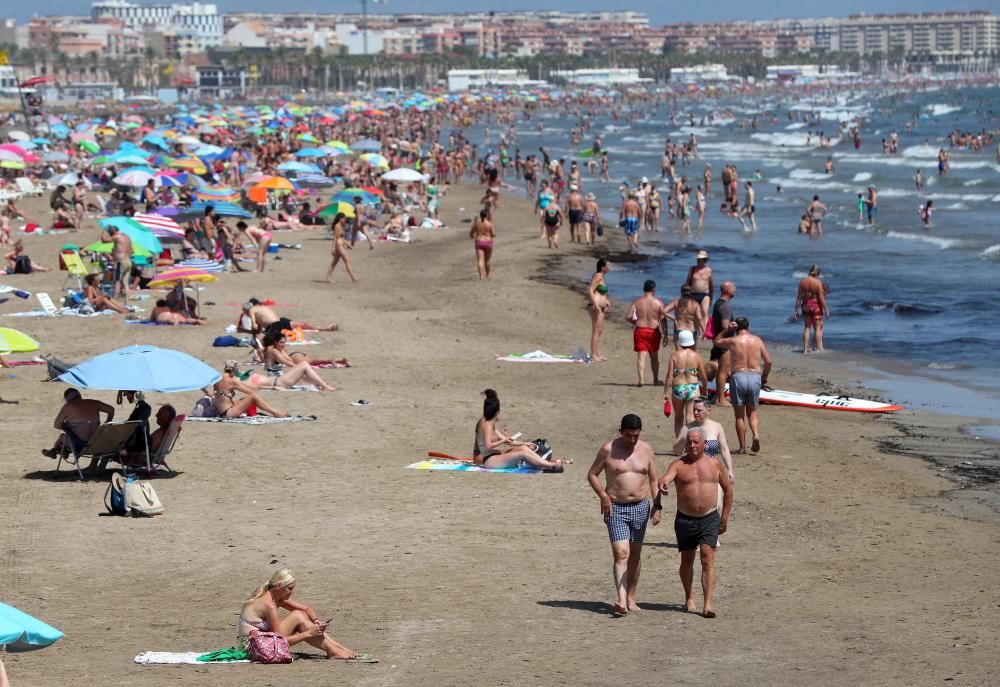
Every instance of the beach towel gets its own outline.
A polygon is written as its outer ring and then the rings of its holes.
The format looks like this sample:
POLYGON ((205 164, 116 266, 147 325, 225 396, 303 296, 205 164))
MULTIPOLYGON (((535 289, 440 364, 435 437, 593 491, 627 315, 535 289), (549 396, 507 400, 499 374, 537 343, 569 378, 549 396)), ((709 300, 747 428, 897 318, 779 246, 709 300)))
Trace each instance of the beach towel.
POLYGON ((496 360, 500 361, 526 363, 587 363, 591 362, 590 357, 581 349, 579 349, 572 354, 568 355, 555 355, 549 354, 541 350, 536 350, 528 353, 520 354, 513 353, 505 356, 496 355, 496 360))
MULTIPOLYGON (((126 320, 124 324, 131 325, 142 325, 165 326, 178 326, 173 323, 164 323, 147 320, 126 320)), ((196 326, 190 323, 180 323, 180 326, 196 326)))
POLYGON ((292 346, 315 345, 322 343, 321 340, 309 339, 298 341, 287 341, 286 346, 292 346))
POLYGON ((499 468, 486 468, 463 461, 428 459, 406 466, 409 469, 432 471, 452 471, 498 473, 533 474, 544 474, 542 469, 521 465, 515 467, 499 468))
POLYGON ((188 417, 185 422, 211 422, 231 424, 262 425, 306 421, 314 421, 318 419, 315 415, 301 415, 279 418, 262 415, 256 416, 244 416, 237 418, 209 417, 188 417))
POLYGON ((228 649, 212 652, 165 652, 149 651, 141 653, 134 658, 134 663, 144 665, 177 665, 181 664, 192 665, 199 665, 205 663, 251 663, 244 652, 240 652, 234 649, 228 649), (208 657, 210 660, 199 660, 200 657, 208 657))
POLYGON ((6 361, 7 365, 11 367, 24 366, 43 365, 47 364, 45 360, 36 360, 32 360, 22 361, 6 361))
MULTIPOLYGON (((115 315, 116 313, 110 310, 99 311, 83 313, 76 309, 68 308, 63 308, 58 313, 59 316, 93 317, 104 315, 115 315)), ((50 315, 43 310, 32 310, 13 313, 5 313, 4 316, 11 317, 49 317, 50 315)))

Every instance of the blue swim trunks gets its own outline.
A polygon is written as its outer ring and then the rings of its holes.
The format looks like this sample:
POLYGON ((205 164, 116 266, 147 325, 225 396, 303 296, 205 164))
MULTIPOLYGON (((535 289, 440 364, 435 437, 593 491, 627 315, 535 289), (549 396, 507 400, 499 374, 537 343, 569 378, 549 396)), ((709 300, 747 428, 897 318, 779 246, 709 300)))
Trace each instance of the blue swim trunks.
POLYGON ((637 234, 639 230, 639 218, 635 217, 624 217, 624 230, 626 235, 631 236, 637 234))

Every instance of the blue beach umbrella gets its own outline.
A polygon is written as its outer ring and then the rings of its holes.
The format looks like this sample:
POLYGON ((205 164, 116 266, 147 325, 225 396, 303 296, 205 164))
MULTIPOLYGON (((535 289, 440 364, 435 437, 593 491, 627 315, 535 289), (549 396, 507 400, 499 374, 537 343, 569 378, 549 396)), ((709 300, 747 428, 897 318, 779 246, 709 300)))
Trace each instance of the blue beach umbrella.
POLYGON ((351 144, 351 149, 355 151, 377 152, 382 149, 382 145, 380 142, 373 139, 362 139, 351 144))
POLYGON ((253 215, 239 206, 233 203, 225 202, 199 201, 182 210, 182 214, 187 215, 204 215, 205 208, 209 206, 213 207, 217 216, 223 216, 236 217, 246 219, 251 219, 253 215))
POLYGON ((130 217, 121 216, 104 219, 99 221, 100 226, 105 229, 113 226, 130 237, 133 243, 155 255, 163 251, 163 247, 158 238, 145 227, 130 217))
POLYGON ((0 603, 0 646, 10 652, 25 651, 42 648, 52 644, 63 636, 62 632, 7 604, 0 603))
POLYGON ((149 345, 133 345, 99 355, 72 368, 59 376, 59 380, 85 389, 128 390, 169 393, 198 390, 213 384, 221 378, 221 374, 203 362, 183 352, 149 345))
POLYGON ((277 167, 278 171, 309 173, 320 173, 321 171, 319 167, 315 165, 292 161, 282 163, 282 164, 277 167))

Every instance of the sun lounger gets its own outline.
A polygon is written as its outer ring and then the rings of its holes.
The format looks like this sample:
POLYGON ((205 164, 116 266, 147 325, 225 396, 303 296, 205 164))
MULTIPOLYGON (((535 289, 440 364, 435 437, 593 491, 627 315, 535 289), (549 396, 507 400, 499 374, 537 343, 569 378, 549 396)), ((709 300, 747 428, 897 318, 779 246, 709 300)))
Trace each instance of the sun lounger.
POLYGON ((44 188, 33 184, 31 180, 25 177, 19 177, 14 180, 19 190, 25 195, 42 196, 46 192, 44 188))
POLYGON ((47 316, 59 316, 61 313, 56 307, 48 293, 42 292, 37 292, 35 295, 44 311, 47 316))

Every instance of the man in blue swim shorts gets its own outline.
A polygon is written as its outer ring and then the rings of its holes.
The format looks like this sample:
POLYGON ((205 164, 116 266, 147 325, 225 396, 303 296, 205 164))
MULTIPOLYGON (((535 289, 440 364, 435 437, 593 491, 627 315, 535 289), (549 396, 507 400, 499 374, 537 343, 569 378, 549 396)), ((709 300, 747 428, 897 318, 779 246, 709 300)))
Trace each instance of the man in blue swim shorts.
POLYGON ((762 340, 748 330, 750 325, 748 318, 741 317, 734 320, 737 328, 735 335, 729 338, 717 339, 715 343, 722 351, 728 350, 730 354, 730 372, 729 377, 730 399, 734 410, 737 435, 739 440, 739 454, 746 454, 746 424, 749 424, 753 438, 751 448, 756 454, 760 449, 760 435, 758 414, 759 396, 762 386, 766 386, 768 377, 772 364, 771 358, 762 340))
POLYGON ((618 437, 604 444, 600 449, 588 473, 588 481, 600 500, 602 516, 607 527, 613 555, 613 577, 617 596, 612 613, 621 616, 637 610, 636 591, 640 573, 641 553, 647 522, 651 520, 654 526, 660 522, 661 510, 659 506, 651 507, 649 498, 658 496, 657 478, 653 450, 650 444, 639 439, 642 427, 641 417, 629 413, 622 418, 618 437), (606 474, 606 483, 603 487, 598 478, 602 471, 606 474))
POLYGON ((641 209, 635 192, 630 191, 627 196, 622 205, 620 214, 622 225, 630 250, 638 248, 638 235, 640 224, 641 209))

